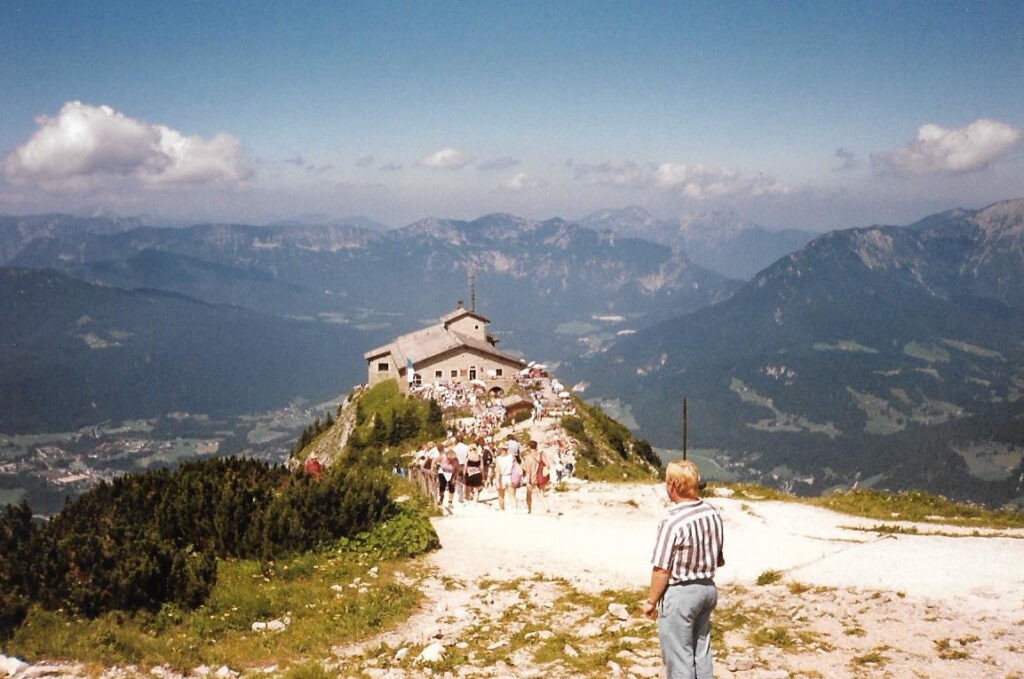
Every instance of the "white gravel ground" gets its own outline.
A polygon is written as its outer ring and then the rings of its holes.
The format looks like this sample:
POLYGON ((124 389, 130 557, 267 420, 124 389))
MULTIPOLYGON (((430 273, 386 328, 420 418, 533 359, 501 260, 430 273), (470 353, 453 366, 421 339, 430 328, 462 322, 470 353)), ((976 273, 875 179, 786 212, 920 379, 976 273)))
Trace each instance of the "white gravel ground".
MULTIPOLYGON (((918 535, 884 535, 852 528, 877 526, 878 521, 858 518, 796 503, 737 500, 718 496, 710 499, 723 513, 726 532, 726 566, 718 571, 719 584, 752 584, 764 570, 782 570, 790 579, 812 585, 860 588, 895 592, 969 611, 1015 614, 1024 613, 1024 530, 1000 531, 1008 537, 988 537, 994 531, 973 531, 930 524, 917 524, 918 535)), ((585 590, 646 586, 650 575, 649 555, 658 518, 669 505, 662 484, 618 484, 584 483, 564 493, 549 492, 549 510, 538 500, 531 516, 525 513, 524 489, 519 491, 519 509, 498 510, 494 491, 484 490, 481 503, 456 503, 452 515, 434 520, 443 547, 432 559, 443 572, 469 581, 483 577, 505 578, 515 574, 541 573, 566 577, 585 590)))

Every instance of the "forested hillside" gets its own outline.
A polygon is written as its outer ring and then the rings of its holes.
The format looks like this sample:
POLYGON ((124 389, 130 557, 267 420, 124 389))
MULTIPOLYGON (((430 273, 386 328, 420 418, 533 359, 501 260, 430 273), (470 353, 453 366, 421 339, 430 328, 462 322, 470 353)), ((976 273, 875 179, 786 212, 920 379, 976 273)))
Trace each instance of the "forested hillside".
POLYGON ((212 304, 174 294, 147 290, 129 291, 89 284, 53 271, 7 268, 0 271, 0 432, 64 431, 103 421, 157 416, 174 411, 206 413, 212 416, 268 410, 286 405, 299 394, 324 400, 365 377, 364 367, 355 347, 360 346, 362 334, 346 326, 287 319, 236 307, 212 304))

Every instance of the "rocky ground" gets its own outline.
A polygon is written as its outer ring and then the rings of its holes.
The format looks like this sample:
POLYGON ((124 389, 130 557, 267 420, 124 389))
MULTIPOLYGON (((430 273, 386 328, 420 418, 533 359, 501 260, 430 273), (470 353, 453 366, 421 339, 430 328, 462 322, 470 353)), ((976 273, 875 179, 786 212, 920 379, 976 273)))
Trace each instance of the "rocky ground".
MULTIPOLYGON (((720 603, 713 620, 717 677, 742 679, 891 677, 897 679, 982 677, 997 679, 1024 678, 1024 531, 974 531, 923 523, 916 534, 880 534, 869 529, 876 523, 798 504, 715 497, 726 521, 726 566, 719 571, 720 603)), ((667 505, 661 484, 606 484, 572 483, 527 514, 520 490, 519 505, 500 512, 491 491, 478 503, 456 503, 453 513, 434 520, 443 548, 409 565, 403 578, 420 586, 425 597, 419 611, 400 626, 366 642, 326 649, 318 660, 329 676, 410 678, 415 677, 662 677, 655 624, 636 614, 649 577, 648 552, 657 518, 667 505)), ((23 665, 8 658, 0 673, 14 678, 95 676, 97 672, 70 664, 23 665)), ((195 668, 192 677, 276 676, 287 671, 269 668, 195 668)), ((146 672, 129 668, 110 668, 100 673, 107 679, 126 679, 144 675, 167 679, 183 677, 162 667, 146 672)))

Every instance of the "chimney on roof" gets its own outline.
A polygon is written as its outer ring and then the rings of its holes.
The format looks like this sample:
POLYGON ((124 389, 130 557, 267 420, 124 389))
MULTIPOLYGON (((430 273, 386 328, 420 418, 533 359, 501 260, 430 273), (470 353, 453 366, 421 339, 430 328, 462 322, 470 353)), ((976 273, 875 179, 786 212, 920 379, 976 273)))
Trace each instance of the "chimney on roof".
POLYGON ((457 303, 457 310, 465 309, 464 308, 464 302, 461 300, 460 299, 457 303))

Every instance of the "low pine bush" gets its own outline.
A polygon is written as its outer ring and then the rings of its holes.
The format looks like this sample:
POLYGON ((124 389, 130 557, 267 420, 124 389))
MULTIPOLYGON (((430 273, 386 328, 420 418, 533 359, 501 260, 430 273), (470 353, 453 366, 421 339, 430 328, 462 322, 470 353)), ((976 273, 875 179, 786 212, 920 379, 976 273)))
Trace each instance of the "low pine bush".
MULTIPOLYGON (((431 538, 414 519, 395 509, 390 497, 390 481, 385 470, 365 467, 334 469, 320 479, 250 459, 222 458, 184 464, 175 471, 159 470, 103 483, 78 498, 45 524, 33 523, 28 506, 6 508, 0 520, 0 637, 5 636, 22 621, 31 603, 53 610, 60 608, 91 618, 112 610, 156 612, 169 603, 187 610, 203 604, 217 580, 217 558, 256 558, 268 560, 326 545, 342 538, 357 539, 383 520, 391 517, 399 534, 393 541, 412 539, 417 545, 431 538)), ((376 551, 390 553, 398 549, 389 542, 376 551)))

